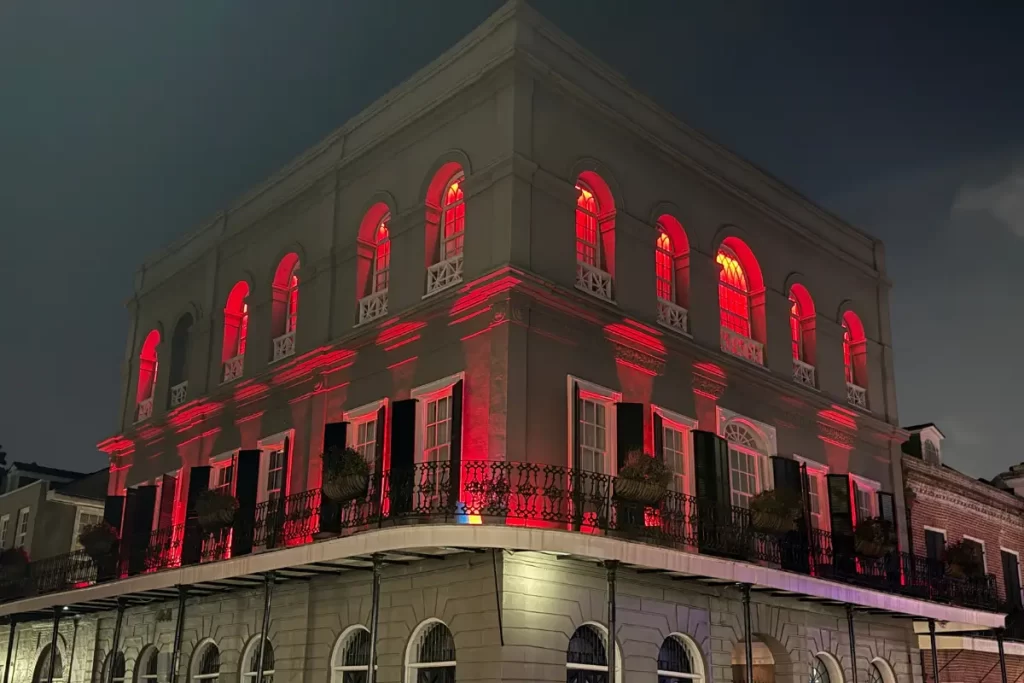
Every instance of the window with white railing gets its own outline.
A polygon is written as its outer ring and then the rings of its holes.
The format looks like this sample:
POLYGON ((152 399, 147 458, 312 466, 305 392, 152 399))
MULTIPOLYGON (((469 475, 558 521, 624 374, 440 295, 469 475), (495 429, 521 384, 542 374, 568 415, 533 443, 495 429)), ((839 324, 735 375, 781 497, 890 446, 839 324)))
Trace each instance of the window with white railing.
POLYGON ((246 352, 249 316, 249 310, 247 300, 249 293, 248 283, 244 281, 238 281, 233 287, 228 296, 224 311, 224 325, 222 343, 222 359, 223 369, 222 382, 230 382, 242 376, 244 367, 244 357, 246 352))
POLYGON ((464 188, 465 177, 461 166, 453 162, 444 165, 437 173, 428 191, 427 252, 428 256, 426 289, 425 296, 430 296, 462 282, 466 220, 466 198, 464 188))
POLYGON ((603 178, 593 171, 584 171, 578 178, 576 184, 577 195, 575 217, 576 271, 575 284, 576 288, 607 301, 613 301, 613 283, 615 207, 611 192, 603 178))
POLYGON ((659 324, 682 334, 689 334, 688 319, 689 251, 687 238, 680 222, 672 216, 665 214, 658 219, 655 249, 655 269, 659 324))
POLYGON ((790 305, 790 330, 793 364, 793 381, 812 388, 816 388, 816 376, 815 361, 816 357, 815 312, 814 305, 809 293, 803 285, 796 283, 790 289, 789 299, 790 305))
POLYGON ((719 297, 721 340, 722 351, 758 365, 764 365, 764 342, 765 334, 764 311, 764 287, 759 266, 750 249, 738 238, 730 237, 725 239, 717 251, 716 260, 719 267, 719 297))
POLYGON ((161 339, 160 331, 154 329, 149 332, 145 339, 139 355, 139 363, 136 412, 136 421, 140 422, 151 417, 153 413, 153 402, 157 380, 158 366, 158 349, 161 339))
POLYGON ((866 340, 864 328, 859 316, 851 311, 846 311, 842 317, 843 337, 843 352, 847 391, 847 403, 863 410, 868 410, 867 397, 867 365, 866 340))

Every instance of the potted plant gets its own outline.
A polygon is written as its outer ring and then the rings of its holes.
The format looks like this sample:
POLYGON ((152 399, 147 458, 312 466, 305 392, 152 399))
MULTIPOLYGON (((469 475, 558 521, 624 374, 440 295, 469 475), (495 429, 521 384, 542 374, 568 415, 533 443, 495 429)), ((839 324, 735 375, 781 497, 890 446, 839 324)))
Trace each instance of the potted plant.
POLYGON ((351 448, 332 448, 322 455, 324 463, 322 489, 325 496, 336 502, 347 502, 365 496, 369 487, 370 469, 366 461, 359 452, 351 448))
POLYGON ((772 489, 763 491, 752 497, 749 502, 752 525, 758 531, 766 533, 782 534, 796 530, 801 510, 801 503, 799 495, 791 491, 779 489, 772 489))
POLYGON ((892 523, 880 517, 871 517, 858 521, 854 535, 855 549, 858 554, 868 558, 881 558, 896 548, 894 529, 892 523))
POLYGON ((207 532, 216 532, 228 527, 233 523, 238 507, 238 501, 229 493, 217 490, 203 491, 196 499, 196 513, 200 527, 207 532))
POLYGON ((0 551, 0 575, 5 581, 16 582, 25 578, 27 574, 29 563, 29 559, 26 551, 22 548, 11 548, 0 551))
POLYGON ((118 532, 106 520, 87 526, 79 534, 78 541, 89 556, 96 562, 109 554, 118 540, 118 532))
POLYGON ((652 506, 658 505, 665 498, 672 474, 661 458, 655 457, 640 451, 632 451, 628 456, 626 464, 620 469, 617 477, 614 481, 614 494, 617 499, 652 506))
POLYGON ((957 578, 980 578, 984 573, 984 566, 977 547, 970 543, 961 540, 947 546, 945 550, 945 561, 950 575, 957 578))

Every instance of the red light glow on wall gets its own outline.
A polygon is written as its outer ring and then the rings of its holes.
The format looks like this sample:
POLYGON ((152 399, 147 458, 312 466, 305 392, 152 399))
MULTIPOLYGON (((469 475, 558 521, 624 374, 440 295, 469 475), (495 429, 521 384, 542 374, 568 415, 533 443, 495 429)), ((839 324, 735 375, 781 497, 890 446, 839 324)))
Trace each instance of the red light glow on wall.
MULTIPOLYGON (((391 322, 379 332, 376 341, 377 346, 390 350, 398 347, 412 340, 406 340, 399 344, 398 341, 405 337, 413 335, 420 330, 426 327, 427 323, 420 321, 397 322, 397 317, 392 324, 391 322)), ((419 338, 417 334, 415 338, 419 338)))
POLYGON ((261 399, 269 393, 270 389, 268 385, 255 382, 251 381, 238 384, 233 396, 235 402, 242 404, 261 399))
POLYGON ((479 279, 468 287, 461 288, 464 292, 456 299, 451 308, 449 314, 453 317, 460 315, 475 306, 484 302, 493 296, 512 290, 522 283, 520 279, 510 275, 506 275, 497 280, 483 283, 479 279))

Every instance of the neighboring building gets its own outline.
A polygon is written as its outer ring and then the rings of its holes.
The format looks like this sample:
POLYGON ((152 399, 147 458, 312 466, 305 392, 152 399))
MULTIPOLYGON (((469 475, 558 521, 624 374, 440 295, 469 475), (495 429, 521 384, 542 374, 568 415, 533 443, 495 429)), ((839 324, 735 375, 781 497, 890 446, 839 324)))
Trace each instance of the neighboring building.
MULTIPOLYGON (((914 552, 927 559, 921 571, 942 575, 954 564, 956 574, 973 571, 992 576, 1000 598, 1011 612, 1005 646, 1007 670, 1010 680, 1018 680, 1024 673, 1024 630, 1020 621, 1022 603, 1020 557, 1024 549, 1024 499, 1018 495, 1024 491, 1024 475, 1013 468, 995 478, 992 483, 972 478, 942 463, 942 433, 934 423, 907 427, 910 437, 904 446, 903 470, 908 502, 907 516, 914 552)), ((959 625, 938 624, 936 641, 939 679, 942 683, 981 683, 999 680, 998 645, 991 632, 974 632, 959 625)), ((916 623, 922 650, 923 670, 929 680, 935 680, 930 655, 930 637, 926 621, 916 623)))
POLYGON ((955 622, 977 630, 1003 626, 1005 612, 990 581, 916 572, 906 533, 900 444, 909 437, 897 422, 883 246, 664 113, 525 5, 512 1, 457 45, 203 228, 144 265, 136 280, 118 434, 100 444, 112 464, 104 518, 122 530, 121 542, 105 553, 78 552, 1 585, 0 615, 20 618, 12 682, 108 680, 249 681, 271 672, 276 683, 365 681, 375 646, 379 681, 608 681, 730 681, 753 667, 759 683, 908 683, 922 678, 914 619, 955 622), (324 479, 321 451, 347 445, 360 452, 372 473, 343 505, 324 495, 342 487, 324 479), (670 493, 652 493, 626 476, 637 449, 661 455, 671 466, 670 493), (235 497, 239 507, 216 533, 206 509, 211 489, 235 497), (751 499, 774 488, 784 508, 781 515, 753 515, 751 499), (862 533, 895 522, 899 544, 862 533))
POLYGON ((16 462, 6 470, 4 493, 0 495, 0 548, 24 548, 31 560, 40 560, 76 550, 78 533, 85 526, 102 521, 108 476, 107 468, 90 474, 52 468, 26 463, 16 462))

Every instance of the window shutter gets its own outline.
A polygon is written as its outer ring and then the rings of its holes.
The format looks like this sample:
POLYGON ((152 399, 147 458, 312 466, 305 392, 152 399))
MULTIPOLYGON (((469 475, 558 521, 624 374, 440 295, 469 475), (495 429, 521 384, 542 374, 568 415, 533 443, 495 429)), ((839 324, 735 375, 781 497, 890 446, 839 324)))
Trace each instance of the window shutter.
POLYGON ((893 493, 879 492, 877 494, 879 517, 891 524, 894 537, 898 539, 898 529, 895 504, 893 493))
POLYGON ((580 395, 579 384, 573 381, 572 388, 572 400, 571 413, 572 435, 572 469, 577 472, 580 468, 580 428, 579 421, 580 395))
MULTIPOLYGON (((264 456, 261 450, 241 450, 237 456, 235 476, 235 498, 239 503, 232 535, 232 557, 250 553, 253 547, 259 489, 260 469, 261 460, 264 456)), ((264 515, 268 536, 270 535, 269 503, 264 515)))
POLYGON ((209 465, 192 467, 189 471, 189 482, 186 509, 186 521, 181 559, 182 565, 197 564, 201 555, 202 531, 198 524, 196 509, 196 503, 198 496, 209 488, 211 469, 209 465))
POLYGON ((387 403, 381 406, 377 412, 376 423, 374 468, 374 472, 379 476, 384 470, 385 441, 387 413, 387 403))
POLYGON ((732 535, 732 514, 729 479, 728 442, 712 432, 695 429, 693 436, 695 479, 697 503, 697 523, 698 549, 715 554, 729 554, 735 550, 732 535))
MULTIPOLYGON (((832 562, 836 569, 842 571, 855 571, 853 511, 851 504, 853 492, 849 475, 838 475, 828 474, 827 478, 832 537, 832 562)), ((828 558, 818 558, 826 563, 828 558)))
POLYGON ((944 561, 945 547, 945 538, 942 533, 935 531, 925 529, 926 558, 931 561, 939 562, 944 561))
POLYGON ((789 492, 799 506, 799 514, 796 523, 796 529, 786 534, 780 546, 782 568, 797 571, 805 571, 808 566, 808 538, 804 502, 806 491, 804 480, 806 476, 805 466, 793 459, 780 456, 772 456, 771 460, 775 490, 789 492))
POLYGON ((1019 561, 1017 555, 1005 551, 1001 551, 1001 555, 1005 595, 1006 600, 1012 608, 1017 609, 1021 607, 1022 602, 1019 567, 1019 561))
POLYGON ((178 477, 169 474, 163 476, 161 487, 161 495, 158 525, 158 529, 169 529, 174 526, 174 518, 175 504, 177 497, 177 493, 178 477))
POLYGON ((283 443, 282 462, 282 479, 281 496, 282 500, 290 495, 290 472, 291 442, 290 437, 285 437, 283 443))
POLYGON ((389 487, 390 507, 389 514, 398 516, 409 513, 412 509, 414 488, 416 479, 415 472, 416 431, 417 419, 417 399, 407 399, 394 402, 392 406, 391 431, 391 464, 389 476, 389 487))
POLYGON ((663 419, 660 413, 654 410, 652 415, 653 431, 654 455, 664 461, 664 430, 663 419))
MULTIPOLYGON (((621 470, 627 463, 631 452, 638 451, 643 452, 644 440, 643 435, 644 405, 640 403, 627 403, 621 402, 615 404, 616 414, 616 435, 617 469, 621 470)), ((632 528, 643 529, 645 525, 645 506, 641 503, 633 503, 615 499, 614 504, 619 528, 632 528)), ((606 496, 611 496, 612 490, 599 491, 606 496)))
POLYGON ((461 461, 463 410, 463 380, 459 380, 452 386, 451 403, 452 408, 449 459, 449 497, 448 504, 453 510, 457 510, 461 501, 461 480, 462 466, 461 461))
POLYGON ((125 496, 112 496, 108 495, 105 500, 104 505, 104 521, 118 531, 119 535, 122 535, 122 525, 125 502, 125 496))
POLYGON ((146 552, 149 545, 156 503, 156 486, 141 486, 128 491, 125 524, 129 527, 128 542, 122 549, 127 552, 127 567, 129 575, 135 575, 141 573, 145 567, 146 552))
MULTIPOLYGON (((320 533, 325 534, 341 534, 341 504, 333 501, 325 495, 321 488, 320 533)), ((334 449, 344 449, 347 443, 347 431, 348 423, 344 422, 326 423, 324 430, 324 455, 334 449)), ((326 466, 327 462, 325 458, 321 458, 321 483, 325 482, 327 477, 326 466)))

